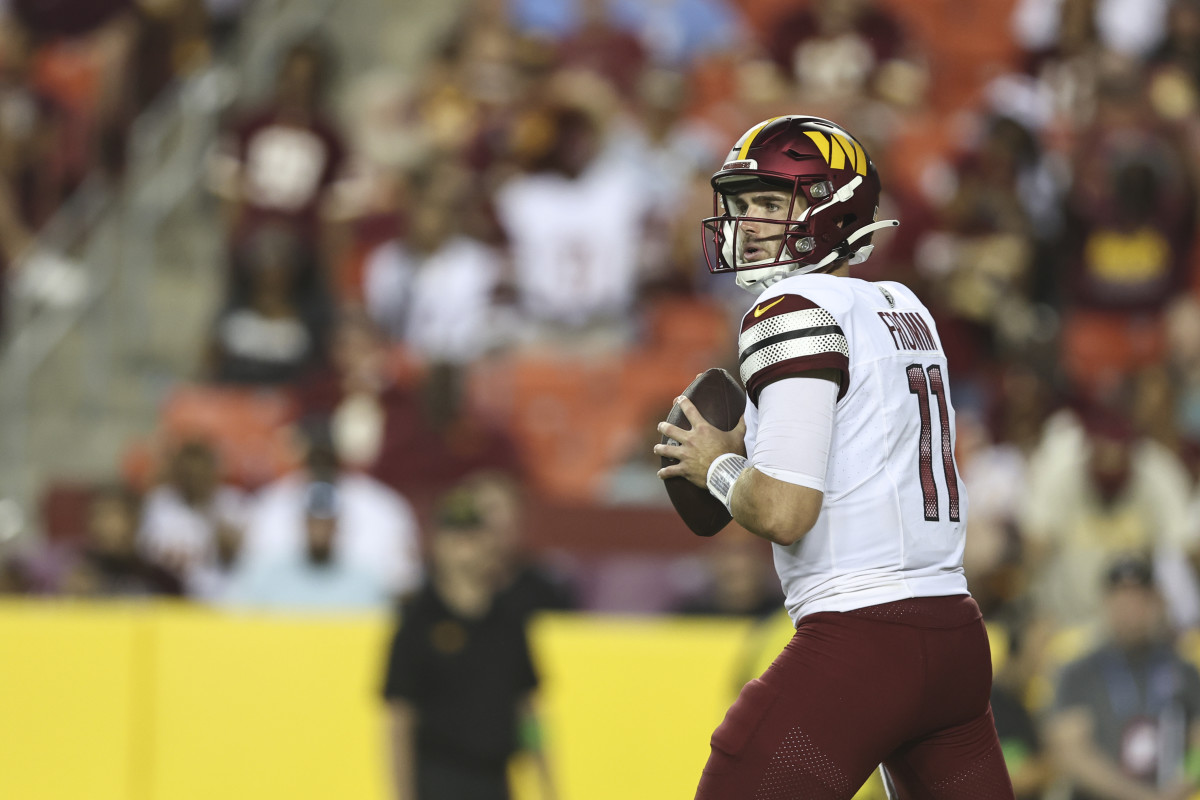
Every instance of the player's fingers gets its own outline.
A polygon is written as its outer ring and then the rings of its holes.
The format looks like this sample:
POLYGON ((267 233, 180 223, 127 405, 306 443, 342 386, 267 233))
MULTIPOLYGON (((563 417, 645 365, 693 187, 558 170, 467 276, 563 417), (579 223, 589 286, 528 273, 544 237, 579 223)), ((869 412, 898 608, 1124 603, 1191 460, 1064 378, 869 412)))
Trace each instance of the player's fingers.
POLYGON ((707 421, 695 406, 690 399, 685 396, 681 396, 678 400, 678 404, 694 430, 702 424, 708 424, 707 421))
POLYGON ((736 434, 741 438, 744 438, 746 431, 746 424, 744 414, 739 420, 732 432, 736 434))
POLYGON ((659 469, 657 474, 659 478, 664 480, 673 477, 681 477, 685 475, 685 470, 682 464, 677 464, 659 469))
POLYGON ((666 422, 660 422, 657 427, 659 433, 677 442, 686 442, 691 432, 666 422))
POLYGON ((680 446, 660 443, 653 446, 653 451, 656 455, 679 459, 683 456, 683 448, 680 446))

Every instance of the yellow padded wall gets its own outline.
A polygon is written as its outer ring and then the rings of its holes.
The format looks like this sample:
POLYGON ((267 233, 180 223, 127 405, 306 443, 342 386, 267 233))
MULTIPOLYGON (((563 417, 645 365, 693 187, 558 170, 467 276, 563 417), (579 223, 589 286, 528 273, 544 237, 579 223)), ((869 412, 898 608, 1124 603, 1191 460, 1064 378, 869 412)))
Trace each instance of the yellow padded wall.
POLYGON ((151 611, 134 605, 85 605, 70 603, 28 603, 9 601, 0 603, 0 797, 24 800, 146 800, 146 740, 136 741, 144 698, 135 659, 147 644, 144 633, 151 611))
MULTIPOLYGON (((0 603, 0 797, 24 800, 269 800, 386 799, 388 795, 383 708, 378 693, 391 621, 383 616, 311 618, 221 613, 175 604, 149 605, 0 603)), ((691 797, 708 753, 708 739, 745 676, 749 627, 745 623, 560 615, 537 620, 531 636, 544 681, 545 737, 561 800, 665 800, 691 797)), ((541 800, 528 764, 515 768, 516 800, 541 800)))
POLYGON ((161 616, 156 642, 152 695, 153 759, 153 800, 238 800, 346 798, 369 800, 385 797, 382 715, 377 689, 382 674, 387 621, 381 617, 302 618, 228 614, 176 609, 161 616))

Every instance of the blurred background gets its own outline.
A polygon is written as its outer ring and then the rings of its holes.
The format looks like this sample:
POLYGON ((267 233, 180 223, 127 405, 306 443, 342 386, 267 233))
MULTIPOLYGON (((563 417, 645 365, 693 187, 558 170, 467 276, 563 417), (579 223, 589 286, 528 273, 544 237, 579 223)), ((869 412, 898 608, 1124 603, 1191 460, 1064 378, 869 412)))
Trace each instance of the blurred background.
MULTIPOLYGON (((740 133, 766 117, 799 112, 836 119, 863 141, 885 183, 883 216, 901 219, 857 276, 908 283, 930 305, 949 354, 961 469, 971 500, 966 572, 992 632, 1001 732, 1021 797, 1060 797, 1071 769, 1053 729, 1059 672, 1133 617, 1191 664, 1200 654, 1200 252, 1195 245, 1200 154, 1200 3, 1195 0, 238 0, 5 0, 0 3, 0 776, 0 794, 13 798, 386 797, 388 788, 383 689, 395 599, 436 582, 442 497, 466 491, 490 540, 480 581, 523 602, 543 697, 544 742, 559 797, 690 797, 722 710, 788 638, 767 545, 734 528, 702 542, 681 526, 655 476, 654 425, 699 370, 735 364, 735 325, 751 298, 705 269, 699 222, 713 207, 708 180, 740 133), (1132 556, 1153 566, 1153 581, 1123 581, 1109 567, 1132 556), (1149 591, 1144 615, 1113 603, 1125 584, 1149 591)), ((516 763, 518 797, 551 796, 516 763)))

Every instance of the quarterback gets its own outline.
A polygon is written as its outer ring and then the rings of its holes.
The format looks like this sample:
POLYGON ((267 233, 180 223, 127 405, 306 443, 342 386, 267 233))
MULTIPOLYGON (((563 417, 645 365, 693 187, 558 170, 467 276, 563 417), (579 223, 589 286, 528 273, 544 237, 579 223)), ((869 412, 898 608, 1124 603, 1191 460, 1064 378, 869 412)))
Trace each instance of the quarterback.
POLYGON ((931 314, 909 288, 894 282, 868 282, 850 277, 851 268, 871 256, 873 233, 899 223, 877 219, 881 180, 860 142, 837 124, 815 117, 787 116, 767 120, 743 134, 714 178, 714 215, 702 222, 711 272, 732 272, 738 285, 757 295, 741 324, 738 362, 748 398, 742 422, 728 433, 708 424, 686 397, 678 399, 692 430, 661 423, 658 430, 679 444, 657 444, 655 453, 680 459, 659 477, 683 476, 723 501, 738 524, 773 543, 774 560, 797 633, 764 674, 746 685, 715 733, 696 796, 705 800, 839 800, 851 798, 879 764, 890 796, 907 800, 1013 800, 990 709, 991 664, 986 630, 961 568, 968 503, 954 460, 955 433, 946 357, 931 314))

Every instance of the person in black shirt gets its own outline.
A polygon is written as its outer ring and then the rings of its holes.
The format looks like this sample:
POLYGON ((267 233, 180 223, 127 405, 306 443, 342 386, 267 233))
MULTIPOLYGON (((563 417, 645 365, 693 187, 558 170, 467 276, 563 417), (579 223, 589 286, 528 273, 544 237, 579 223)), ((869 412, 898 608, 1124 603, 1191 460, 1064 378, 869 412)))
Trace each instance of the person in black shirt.
POLYGON ((553 797, 549 774, 538 741, 533 695, 539 683, 527 641, 524 610, 499 592, 498 548, 469 491, 460 489, 447 496, 437 511, 431 543, 431 581, 403 605, 400 624, 391 644, 383 694, 389 705, 395 793, 398 800, 508 800, 507 768, 510 757, 523 747, 534 752, 544 784, 543 797, 553 797))
POLYGON ((482 521, 489 529, 497 549, 498 591, 527 618, 546 611, 570 611, 580 607, 574 585, 563 576, 550 569, 531 554, 521 542, 526 524, 523 492, 519 481, 511 474, 494 470, 483 470, 468 476, 461 485, 470 492, 482 521))

